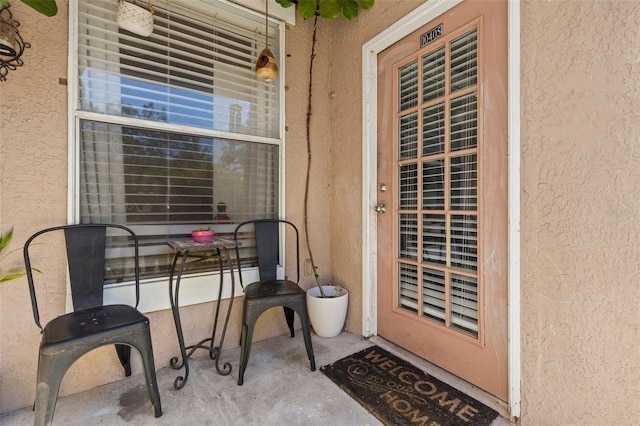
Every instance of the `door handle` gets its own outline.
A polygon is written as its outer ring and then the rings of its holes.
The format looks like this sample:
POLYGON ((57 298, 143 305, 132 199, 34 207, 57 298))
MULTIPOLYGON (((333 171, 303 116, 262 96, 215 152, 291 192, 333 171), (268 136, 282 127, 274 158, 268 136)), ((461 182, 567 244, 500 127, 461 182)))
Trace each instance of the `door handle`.
POLYGON ((374 208, 375 211, 379 213, 385 213, 386 211, 386 205, 384 202, 380 202, 382 203, 377 204, 374 208))

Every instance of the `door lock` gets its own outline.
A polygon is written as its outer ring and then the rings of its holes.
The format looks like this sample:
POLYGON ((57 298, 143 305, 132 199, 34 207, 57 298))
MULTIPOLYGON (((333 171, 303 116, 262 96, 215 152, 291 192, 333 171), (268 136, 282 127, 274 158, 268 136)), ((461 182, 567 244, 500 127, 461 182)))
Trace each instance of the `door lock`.
POLYGON ((386 211, 386 205, 384 202, 380 202, 382 203, 377 204, 374 208, 376 212, 381 213, 385 213, 386 211))

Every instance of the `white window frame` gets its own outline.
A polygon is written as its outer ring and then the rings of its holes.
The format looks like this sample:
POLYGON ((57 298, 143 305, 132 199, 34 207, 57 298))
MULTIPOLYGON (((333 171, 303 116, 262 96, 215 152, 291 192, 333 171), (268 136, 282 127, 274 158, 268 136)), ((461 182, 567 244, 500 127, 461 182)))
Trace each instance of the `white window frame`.
MULTIPOLYGON (((95 113, 79 112, 76 108, 79 88, 78 79, 78 2, 84 0, 70 0, 69 7, 68 99, 68 192, 67 223, 78 223, 80 218, 79 163, 80 118, 86 119, 97 118, 95 113)), ((279 80, 275 83, 279 85, 279 159, 278 205, 281 216, 285 210, 285 129, 285 92, 284 88, 285 74, 285 23, 291 19, 286 14, 274 19, 271 13, 272 19, 279 26, 279 80)), ((218 300, 220 272, 214 272, 185 275, 181 280, 180 297, 180 306, 185 306, 218 300)), ((140 280, 140 302, 138 309, 142 312, 149 312, 171 309, 168 289, 169 275, 162 277, 140 280)), ((104 303, 129 303, 136 298, 132 281, 105 286, 104 303)), ((234 136, 227 133, 210 130, 202 130, 207 136, 273 144, 273 140, 257 136, 243 135, 234 136)), ((185 4, 191 4, 197 7, 207 7, 207 3, 211 4, 220 3, 257 16, 264 16, 258 12, 243 6, 224 0, 188 0, 185 4)), ((231 278, 228 268, 224 273, 224 287, 221 300, 229 299, 231 295, 231 278)), ((258 281, 257 267, 243 269, 243 279, 247 282, 258 281)), ((234 296, 242 295, 237 267, 234 263, 235 284, 234 296)), ((183 127, 166 123, 161 123, 162 130, 179 132, 183 127)), ((133 120, 126 117, 119 117, 118 122, 123 125, 133 124, 133 120)), ((67 308, 70 309, 71 303, 70 291, 67 290, 67 308)), ((284 268, 278 267, 278 278, 284 277, 284 268)), ((272 0, 269 5, 281 7, 272 0)), ((284 246, 281 255, 284 264, 284 246)))

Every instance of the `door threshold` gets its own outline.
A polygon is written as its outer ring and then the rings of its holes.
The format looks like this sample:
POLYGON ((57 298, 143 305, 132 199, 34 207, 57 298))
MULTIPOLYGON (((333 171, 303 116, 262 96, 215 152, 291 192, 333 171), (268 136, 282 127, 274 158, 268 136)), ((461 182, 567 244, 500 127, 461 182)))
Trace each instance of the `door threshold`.
POLYGON ((449 372, 423 359, 387 340, 379 336, 371 336, 368 340, 380 347, 409 362, 418 368, 447 384, 455 388, 491 408, 497 411, 505 423, 494 423, 494 425, 501 424, 508 425, 510 421, 509 404, 506 402, 449 372))

